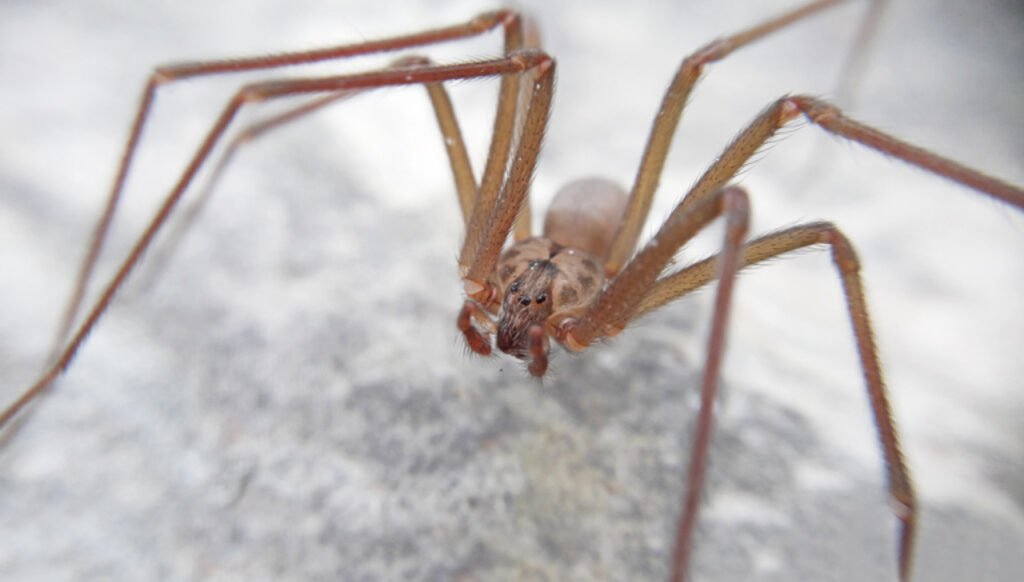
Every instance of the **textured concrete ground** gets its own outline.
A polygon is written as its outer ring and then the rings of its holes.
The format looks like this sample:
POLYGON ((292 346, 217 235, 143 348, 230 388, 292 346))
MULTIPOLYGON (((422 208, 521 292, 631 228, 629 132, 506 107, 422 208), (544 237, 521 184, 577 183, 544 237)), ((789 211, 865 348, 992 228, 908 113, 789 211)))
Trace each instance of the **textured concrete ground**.
MULTIPOLYGON (((0 578, 11 580, 190 579, 243 580, 664 580, 694 418, 710 293, 700 293, 638 323, 615 341, 575 358, 560 354, 543 384, 531 381, 514 361, 468 358, 453 325, 461 300, 454 262, 462 233, 440 142, 421 91, 396 89, 358 98, 254 144, 240 155, 195 226, 163 269, 140 269, 50 399, 0 448, 0 578)), ((755 232, 820 218, 836 221, 859 246, 895 408, 922 500, 916 580, 1011 580, 1024 566, 1024 481, 1020 345, 1024 339, 1022 216, 960 189, 805 127, 776 144, 742 179, 754 194, 755 232)), ((466 1, 410 3, 406 9, 371 9, 346 2, 232 2, 212 10, 166 3, 92 5, 50 0, 0 5, 0 396, 7 402, 35 375, 114 166, 143 80, 155 62, 303 48, 375 37, 458 21, 491 6, 466 1)), ((741 278, 694 571, 697 580, 894 580, 894 522, 886 502, 877 447, 835 278, 826 253, 808 253, 741 278)), ((702 43, 795 4, 783 2, 652 4, 630 10, 602 1, 533 8, 560 68, 555 110, 534 191, 540 208, 561 182, 595 171, 625 183, 631 179, 662 91, 682 56, 702 43)), ((972 3, 896 1, 853 110, 862 119, 1024 184, 1023 14, 1009 0, 972 3)), ((711 68, 686 114, 651 219, 656 224, 726 141, 763 106, 787 91, 829 95, 860 8, 851 5, 711 68)), ((237 80, 188 83, 162 95, 104 266, 109 273, 237 80)), ((452 92, 480 168, 493 104, 494 83, 459 83, 452 92)), ((499 43, 492 37, 432 52, 441 60, 492 55, 499 43)), ((684 251, 679 261, 693 260, 713 248, 717 234, 684 251)))

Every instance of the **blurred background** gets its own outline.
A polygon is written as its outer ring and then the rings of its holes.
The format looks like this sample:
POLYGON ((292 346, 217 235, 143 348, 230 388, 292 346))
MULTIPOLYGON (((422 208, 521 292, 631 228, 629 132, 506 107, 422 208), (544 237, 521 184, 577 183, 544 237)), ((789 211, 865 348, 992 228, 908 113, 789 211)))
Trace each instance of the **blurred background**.
MULTIPOLYGON (((150 260, 134 275, 56 390, 0 451, 0 577, 7 579, 231 579, 606 580, 665 579, 694 416, 712 293, 704 290, 638 322, 620 337, 579 356, 557 355, 543 384, 531 380, 517 361, 469 357, 453 324, 462 300, 454 261, 463 232, 441 141, 423 91, 410 87, 362 95, 263 138, 240 152, 194 226, 166 261, 150 260)), ((836 222, 857 246, 904 450, 919 488, 921 523, 916 569, 919 580, 1009 580, 1024 567, 1024 430, 1022 424, 1024 233, 1021 213, 809 127, 785 132, 740 179, 753 195, 754 234, 819 218, 836 222)), ((466 1, 405 3, 402 9, 349 2, 82 3, 45 1, 0 4, 0 394, 7 403, 36 377, 113 174, 143 83, 156 63, 304 49, 370 39, 459 22, 497 5, 466 1)), ((827 253, 818 250, 752 272, 740 278, 694 569, 695 580, 895 579, 895 521, 888 508, 879 453, 837 280, 827 253)), ((682 58, 706 42, 797 5, 773 2, 519 3, 540 24, 546 49, 559 61, 556 101, 533 193, 536 220, 559 184, 594 172, 629 185, 663 92, 682 58)), ((889 7, 850 113, 867 122, 1014 183, 1024 184, 1023 23, 1020 3, 906 0, 889 7)), ((725 143, 765 106, 787 92, 834 97, 839 71, 865 4, 853 1, 711 66, 684 114, 646 232, 651 233, 725 143)), ((161 92, 100 270, 108 278, 234 88, 247 79, 368 69, 389 62, 386 57, 292 71, 181 83, 161 92)), ((453 83, 451 89, 478 173, 483 164, 498 83, 453 83)), ((443 62, 497 55, 499 34, 422 51, 443 62)), ((680 253, 680 265, 715 251, 717 229, 680 253)), ((238 127, 278 110, 272 104, 247 111, 238 127)))

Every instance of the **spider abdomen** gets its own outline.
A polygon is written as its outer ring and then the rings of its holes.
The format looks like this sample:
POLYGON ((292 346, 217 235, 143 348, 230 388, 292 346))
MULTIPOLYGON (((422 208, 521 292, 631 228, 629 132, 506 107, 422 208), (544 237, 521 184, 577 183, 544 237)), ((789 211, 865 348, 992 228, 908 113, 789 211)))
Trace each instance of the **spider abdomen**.
POLYGON ((543 235, 561 245, 586 252, 603 261, 607 256, 612 243, 622 221, 627 201, 627 194, 618 184, 602 178, 585 178, 568 183, 559 190, 548 209, 545 218, 543 235))

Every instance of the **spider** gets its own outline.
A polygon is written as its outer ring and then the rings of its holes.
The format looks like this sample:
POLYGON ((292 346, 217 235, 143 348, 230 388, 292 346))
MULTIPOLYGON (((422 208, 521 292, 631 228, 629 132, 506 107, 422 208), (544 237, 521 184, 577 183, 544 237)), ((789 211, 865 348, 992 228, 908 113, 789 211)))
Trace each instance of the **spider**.
MULTIPOLYGON (((531 349, 530 351, 532 351, 531 349)), ((755 196, 756 196, 756 195, 755 194, 755 196)), ((536 297, 536 294, 535 295, 536 297)))

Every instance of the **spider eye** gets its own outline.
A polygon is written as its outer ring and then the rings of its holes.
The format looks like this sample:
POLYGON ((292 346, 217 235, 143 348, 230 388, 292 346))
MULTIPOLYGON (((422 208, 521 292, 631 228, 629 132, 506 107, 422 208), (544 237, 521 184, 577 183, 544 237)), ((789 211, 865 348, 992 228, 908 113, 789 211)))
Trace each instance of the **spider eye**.
POLYGON ((514 293, 518 291, 520 287, 520 283, 517 281, 511 284, 508 290, 509 293, 514 293))
POLYGON ((535 299, 538 304, 541 304, 545 302, 547 298, 546 294, 541 293, 535 299))

